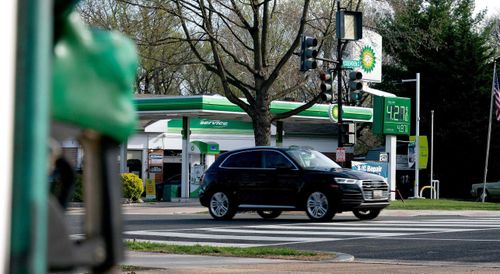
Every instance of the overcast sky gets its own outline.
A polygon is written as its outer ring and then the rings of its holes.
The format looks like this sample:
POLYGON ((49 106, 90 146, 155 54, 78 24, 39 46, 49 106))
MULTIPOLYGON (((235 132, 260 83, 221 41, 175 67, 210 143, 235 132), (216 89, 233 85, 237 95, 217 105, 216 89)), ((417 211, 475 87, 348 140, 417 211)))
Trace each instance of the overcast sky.
POLYGON ((500 1, 498 0, 475 0, 476 6, 476 11, 482 10, 486 8, 488 9, 488 16, 495 15, 500 15, 500 1))

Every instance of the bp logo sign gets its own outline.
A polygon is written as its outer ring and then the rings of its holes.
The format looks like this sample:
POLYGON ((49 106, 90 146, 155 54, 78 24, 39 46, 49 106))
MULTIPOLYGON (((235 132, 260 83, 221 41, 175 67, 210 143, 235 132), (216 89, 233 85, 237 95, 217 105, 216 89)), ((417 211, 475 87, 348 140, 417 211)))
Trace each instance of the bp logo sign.
POLYGON ((376 63, 376 58, 374 49, 369 46, 364 46, 361 50, 360 58, 361 62, 361 67, 365 72, 369 73, 373 71, 375 67, 376 63))
POLYGON ((349 58, 353 60, 359 60, 359 69, 363 74, 363 80, 369 82, 373 82, 378 83, 382 81, 382 37, 378 34, 370 30, 364 29, 363 32, 363 39, 351 44, 350 53, 349 58))

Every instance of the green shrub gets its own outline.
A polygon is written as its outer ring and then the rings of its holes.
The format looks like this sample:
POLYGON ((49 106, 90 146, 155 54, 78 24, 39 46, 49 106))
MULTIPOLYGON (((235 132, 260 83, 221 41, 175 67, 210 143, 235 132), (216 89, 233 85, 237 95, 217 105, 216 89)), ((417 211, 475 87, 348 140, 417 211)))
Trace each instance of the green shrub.
MULTIPOLYGON (((72 194, 71 201, 76 202, 82 202, 83 200, 83 178, 81 174, 75 174, 75 179, 74 186, 72 194)), ((62 188, 63 182, 62 182, 60 177, 58 176, 54 176, 56 177, 49 177, 50 193, 51 193, 55 195, 60 195, 62 188)))
POLYGON ((129 198, 133 201, 138 201, 141 196, 144 190, 144 188, 142 180, 136 175, 132 173, 124 173, 122 174, 121 175, 121 179, 123 187, 123 194, 125 198, 129 198))
POLYGON ((73 192, 73 196, 72 200, 75 202, 83 202, 83 175, 79 174, 76 174, 75 177, 75 183, 73 192))

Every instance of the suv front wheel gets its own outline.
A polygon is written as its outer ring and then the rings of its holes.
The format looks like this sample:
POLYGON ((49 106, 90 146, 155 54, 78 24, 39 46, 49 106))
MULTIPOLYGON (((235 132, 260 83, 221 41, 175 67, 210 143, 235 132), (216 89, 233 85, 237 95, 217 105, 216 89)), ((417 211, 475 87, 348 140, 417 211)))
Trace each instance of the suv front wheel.
POLYGON ((379 209, 357 209, 353 210, 353 212, 354 215, 361 220, 370 220, 375 218, 380 214, 381 210, 379 209))
POLYGON ((213 193, 210 199, 209 206, 209 212, 212 217, 217 220, 229 220, 233 218, 236 213, 236 207, 233 200, 230 195, 222 191, 213 193))
POLYGON ((333 218, 335 214, 334 203, 325 192, 321 191, 314 191, 309 194, 306 199, 306 203, 305 208, 306 208, 306 212, 309 218, 314 221, 329 221, 333 218))

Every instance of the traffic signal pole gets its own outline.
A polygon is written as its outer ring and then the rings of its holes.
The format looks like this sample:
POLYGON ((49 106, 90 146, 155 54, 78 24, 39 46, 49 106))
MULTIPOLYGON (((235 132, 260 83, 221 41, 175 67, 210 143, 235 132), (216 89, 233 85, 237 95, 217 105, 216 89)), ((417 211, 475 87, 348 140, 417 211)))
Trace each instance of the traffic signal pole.
MULTIPOLYGON (((317 52, 311 48, 317 46, 317 41, 314 37, 303 36, 301 41, 300 64, 300 71, 304 72, 317 67, 314 59, 323 60, 329 62, 336 63, 337 77, 338 81, 337 88, 337 111, 338 137, 338 148, 343 147, 342 132, 343 117, 342 109, 343 105, 342 88, 342 40, 353 41, 362 39, 362 12, 342 11, 340 0, 336 0, 337 8, 337 12, 336 25, 337 29, 336 33, 337 41, 337 59, 336 61, 319 58, 317 56, 317 52)), ((323 88, 321 99, 330 97, 323 88)), ((325 77, 324 82, 324 88, 327 88, 327 80, 325 77)), ((333 104, 333 95, 330 99, 333 104)), ((326 72, 331 75, 331 71, 326 72)))
MULTIPOLYGON (((338 91, 337 89, 338 117, 338 147, 343 147, 342 136, 342 45, 341 40, 339 37, 337 40, 337 61, 338 59, 337 68, 337 76, 338 80, 337 85, 338 91)), ((340 4, 340 0, 337 0, 337 14, 339 14, 341 9, 340 4)))

